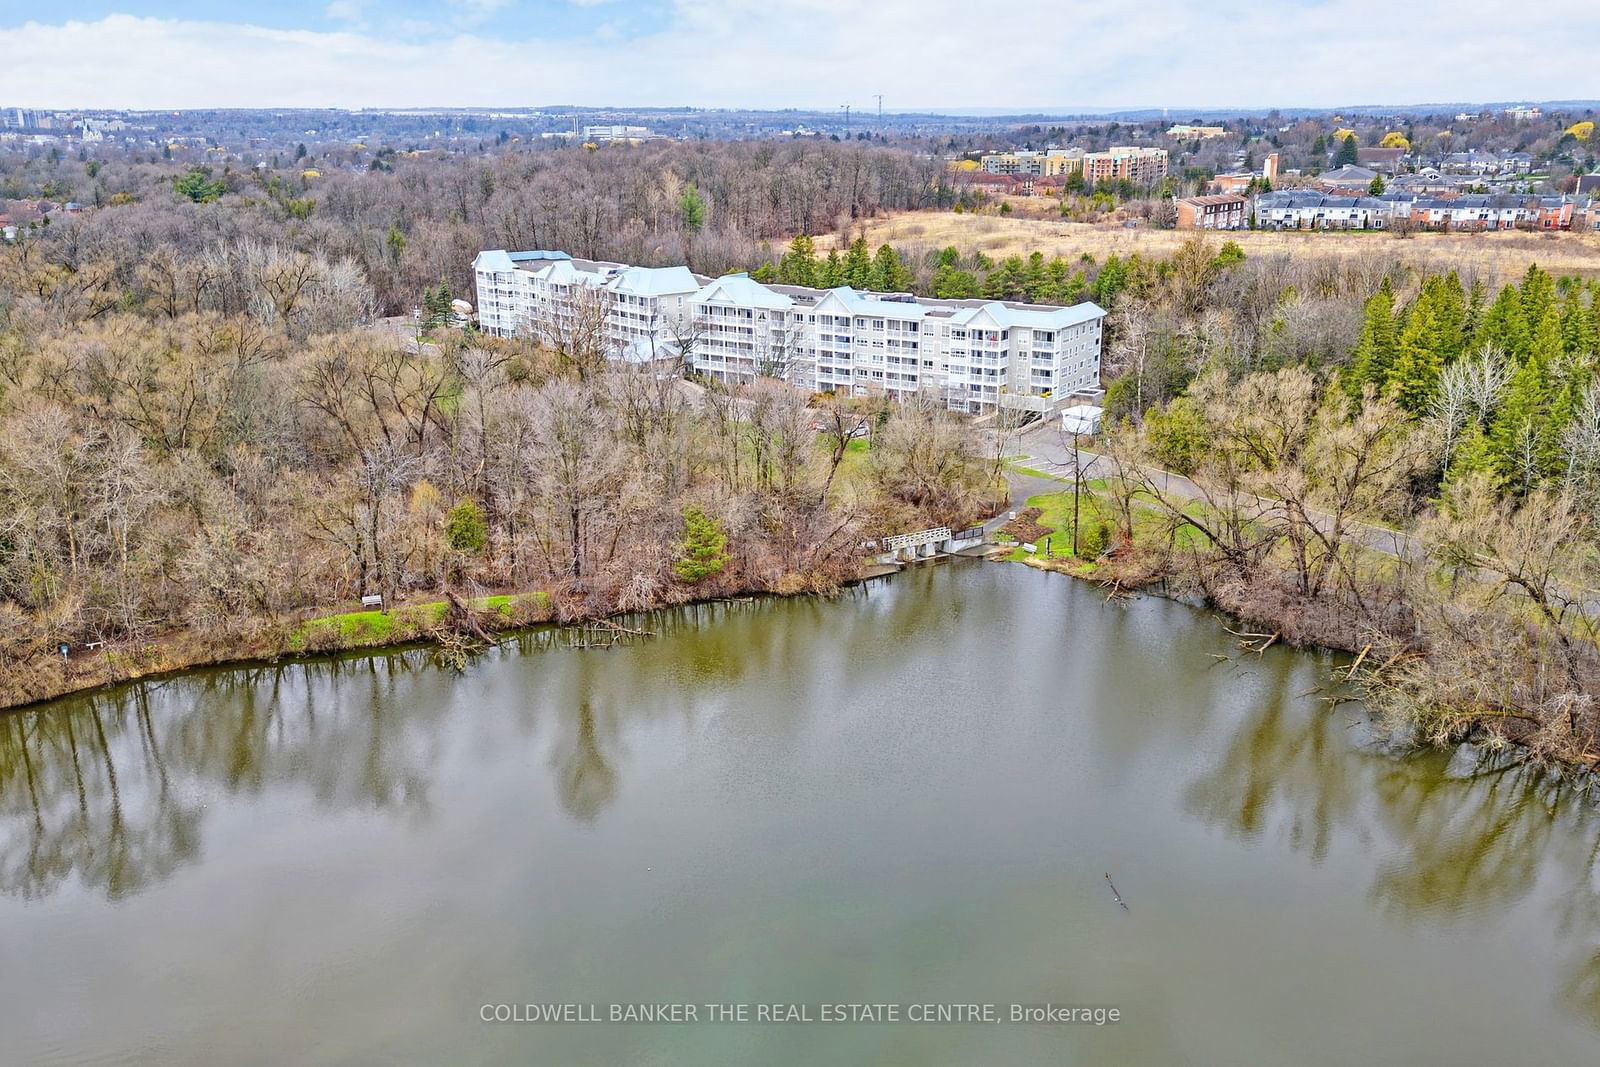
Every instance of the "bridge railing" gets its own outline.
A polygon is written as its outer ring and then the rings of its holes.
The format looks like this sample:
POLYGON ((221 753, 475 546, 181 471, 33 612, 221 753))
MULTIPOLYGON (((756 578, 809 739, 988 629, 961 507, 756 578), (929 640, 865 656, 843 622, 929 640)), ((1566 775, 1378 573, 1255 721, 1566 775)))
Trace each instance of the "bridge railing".
POLYGON ((909 534, 887 536, 881 540, 884 546, 888 551, 898 551, 905 548, 913 548, 944 541, 952 537, 949 527, 940 527, 909 534))

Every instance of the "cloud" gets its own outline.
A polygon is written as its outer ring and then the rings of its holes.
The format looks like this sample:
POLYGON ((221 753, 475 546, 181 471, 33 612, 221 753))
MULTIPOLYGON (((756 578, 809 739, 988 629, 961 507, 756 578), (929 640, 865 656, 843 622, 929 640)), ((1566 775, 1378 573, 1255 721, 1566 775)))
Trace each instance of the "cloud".
POLYGON ((328 19, 356 23, 362 20, 364 12, 369 0, 331 0, 325 10, 325 15, 328 19))
MULTIPOLYGON (((834 108, 848 102, 865 111, 880 92, 889 108, 994 108, 1286 106, 1564 98, 1592 91, 1593 47, 1577 29, 1593 18, 1589 0, 1555 0, 1519 11, 1514 27, 1486 36, 1482 25, 1506 26, 1499 0, 1414 0, 1405 23, 1427 34, 1386 32, 1394 14, 1389 0, 1327 0, 1263 10, 1234 1, 1148 0, 1137 19, 1091 0, 1062 0, 1029 9, 1025 20, 975 17, 967 0, 679 0, 647 31, 574 13, 563 36, 511 29, 514 12, 503 13, 492 36, 471 29, 507 0, 456 0, 466 14, 428 41, 351 24, 342 29, 273 29, 241 23, 112 15, 99 20, 0 26, 7 61, 0 67, 0 100, 25 106, 161 108, 237 106, 529 106, 556 100, 597 104, 834 108)), ((361 16, 363 0, 332 0, 329 17, 361 16)))
POLYGON ((485 18, 507 7, 511 0, 448 0, 450 6, 461 9, 469 15, 478 19, 485 18))

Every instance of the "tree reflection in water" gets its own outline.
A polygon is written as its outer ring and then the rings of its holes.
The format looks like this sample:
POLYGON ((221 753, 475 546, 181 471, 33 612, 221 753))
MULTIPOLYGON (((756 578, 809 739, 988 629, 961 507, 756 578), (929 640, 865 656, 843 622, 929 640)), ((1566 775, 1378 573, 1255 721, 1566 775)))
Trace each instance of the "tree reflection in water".
POLYGON ((424 810, 431 739, 426 723, 446 702, 395 697, 395 684, 416 668, 417 653, 368 658, 331 660, 260 669, 205 672, 170 681, 131 685, 33 710, 0 714, 0 892, 28 899, 46 897, 70 877, 117 900, 137 893, 200 856, 203 800, 208 793, 257 794, 270 783, 302 784, 322 806, 424 810))
POLYGON ((1581 792, 1530 769, 1518 767, 1467 779, 1445 777, 1446 755, 1433 752, 1406 759, 1357 750, 1352 725, 1366 725, 1349 703, 1330 713, 1321 698, 1292 693, 1306 678, 1266 663, 1265 692, 1233 729, 1220 760, 1185 789, 1186 810, 1232 837, 1255 842, 1280 826, 1291 847, 1320 864, 1342 836, 1377 858, 1369 894, 1374 904, 1396 921, 1442 924, 1488 920, 1530 895, 1543 875, 1576 889, 1549 897, 1556 921, 1579 955, 1567 968, 1562 997, 1571 1011, 1600 1029, 1600 817, 1581 792))

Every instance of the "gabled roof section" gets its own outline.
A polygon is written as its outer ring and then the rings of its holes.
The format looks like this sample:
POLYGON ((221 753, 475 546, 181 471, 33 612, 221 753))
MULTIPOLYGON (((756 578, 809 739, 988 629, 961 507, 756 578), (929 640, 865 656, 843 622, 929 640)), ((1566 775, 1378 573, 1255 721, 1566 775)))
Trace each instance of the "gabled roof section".
POLYGON ((984 318, 1005 329, 1021 327, 1027 328, 1056 330, 1083 324, 1104 317, 1106 312, 1093 302, 1087 302, 1063 307, 990 301, 975 307, 964 308, 951 317, 952 324, 966 326, 984 318))
POLYGON ((515 269, 515 264, 509 254, 504 250, 486 250, 480 252, 473 261, 474 271, 498 273, 510 272, 515 269))
POLYGON ((848 286, 841 286, 825 291, 816 306, 821 310, 833 297, 848 314, 903 319, 920 319, 926 316, 927 308, 917 303, 907 301, 885 300, 873 294, 861 292, 848 286))
POLYGON ((710 302, 729 303, 743 307, 789 310, 795 303, 790 297, 773 291, 749 278, 747 274, 735 274, 716 278, 698 291, 692 299, 697 302, 710 302))
POLYGON ((686 266, 679 266, 659 268, 634 267, 630 266, 618 271, 607 285, 615 292, 631 295, 651 297, 691 293, 700 288, 700 284, 686 266))

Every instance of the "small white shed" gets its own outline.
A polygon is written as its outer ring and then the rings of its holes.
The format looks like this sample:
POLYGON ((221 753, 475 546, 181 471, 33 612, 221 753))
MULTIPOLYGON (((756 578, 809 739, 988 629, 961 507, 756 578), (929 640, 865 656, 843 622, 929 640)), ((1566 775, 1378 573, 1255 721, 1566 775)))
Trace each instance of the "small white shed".
POLYGON ((1079 405, 1065 408, 1061 413, 1061 431, 1066 434, 1079 435, 1094 435, 1100 431, 1103 413, 1103 408, 1089 405, 1079 405))

